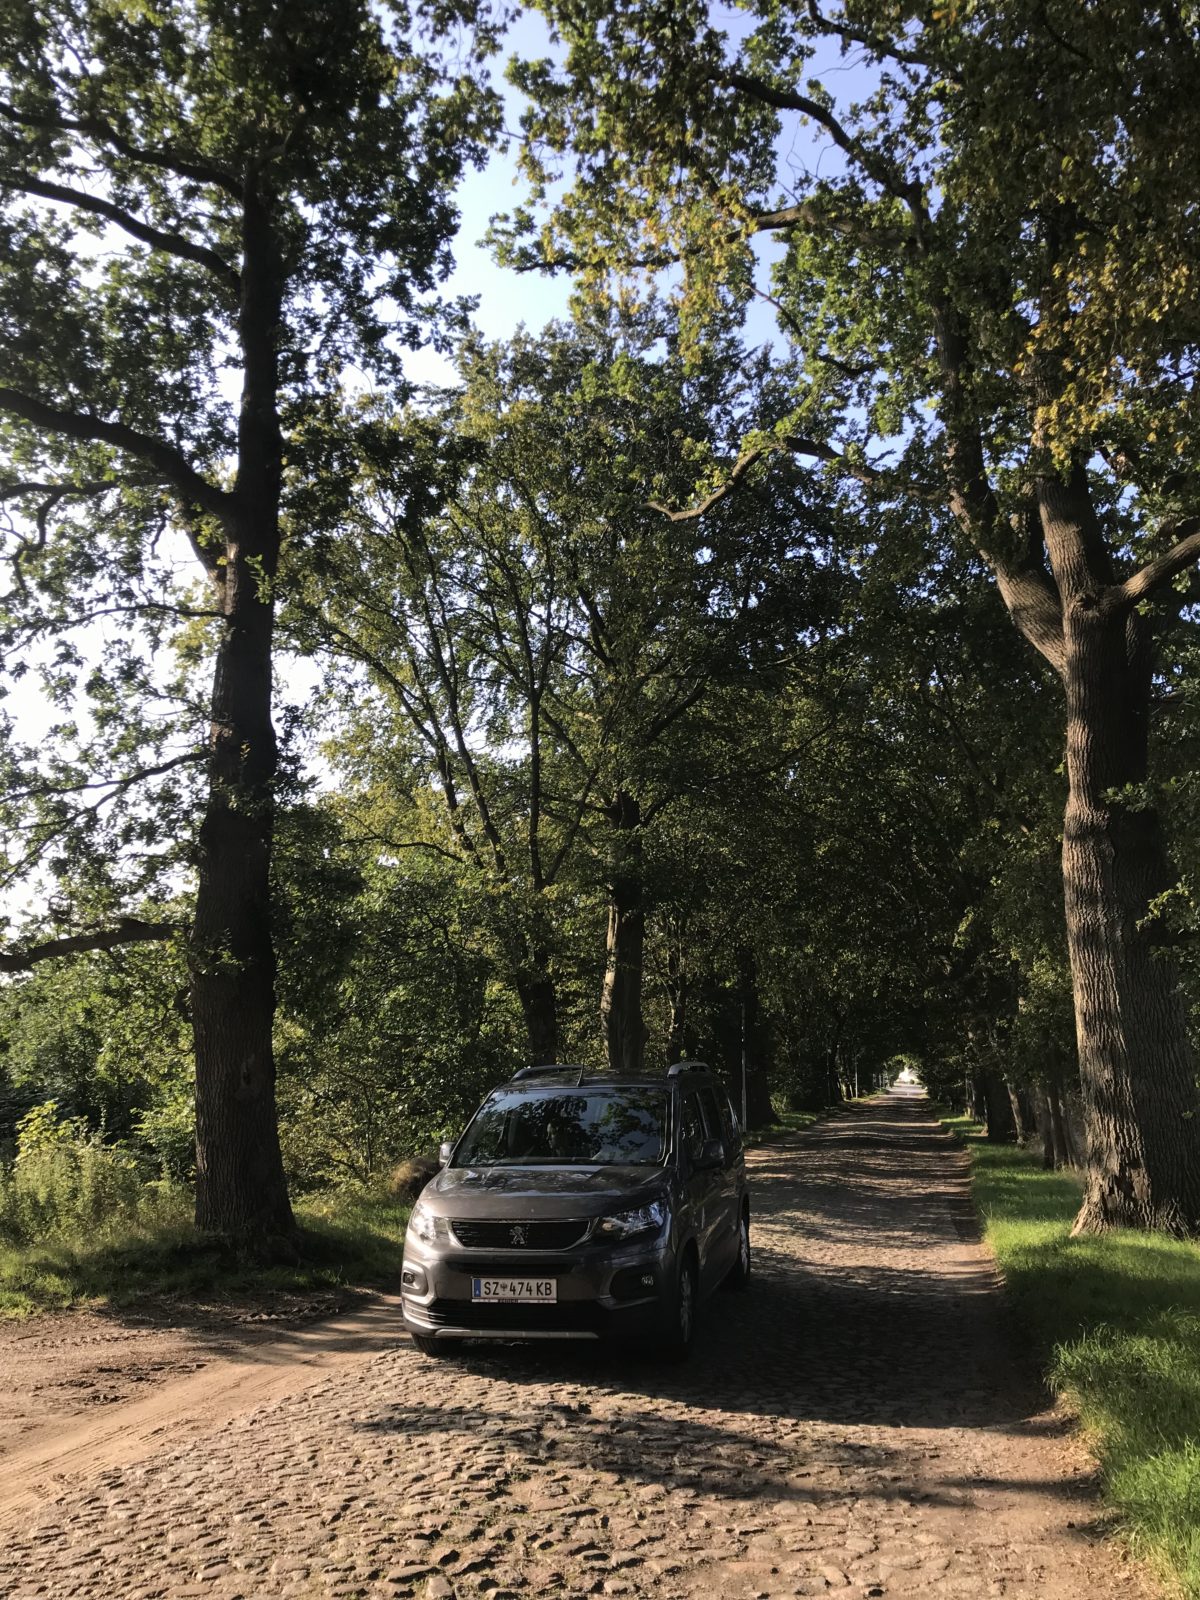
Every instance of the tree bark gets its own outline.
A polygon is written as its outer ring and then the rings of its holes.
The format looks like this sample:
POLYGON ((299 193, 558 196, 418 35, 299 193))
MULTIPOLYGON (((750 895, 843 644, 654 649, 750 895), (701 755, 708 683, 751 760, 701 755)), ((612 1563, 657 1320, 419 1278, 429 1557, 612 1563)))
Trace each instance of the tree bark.
POLYGON ((1050 1121, 1052 1157, 1052 1165, 1057 1168, 1069 1167, 1073 1168, 1079 1165, 1079 1159, 1069 1120, 1065 1114, 1060 1086, 1053 1080, 1047 1091, 1047 1098, 1050 1121))
POLYGON ((988 1140, 992 1142, 1014 1142, 1018 1136, 1006 1083, 994 1068, 987 1067, 980 1070, 977 1076, 978 1087, 977 1096, 982 1103, 985 1116, 988 1140))
POLYGON ((768 1054, 762 1021, 755 954, 749 945, 739 945, 737 952, 737 961, 745 1061, 747 1122, 751 1128, 767 1126, 775 1119, 771 1099, 768 1054))
POLYGON ((1041 486, 1042 518, 1064 605, 1068 789, 1062 851, 1065 904, 1087 1143, 1085 1198, 1074 1228, 1077 1233, 1129 1225, 1188 1235, 1200 1228, 1200 1124, 1195 1066, 1174 964, 1153 949, 1147 923, 1152 902, 1174 881, 1158 816, 1141 792, 1127 798, 1121 791, 1145 783, 1153 643, 1148 620, 1134 610, 1114 607, 1099 586, 1072 555, 1091 548, 1091 503, 1081 503, 1080 474, 1067 483, 1047 482, 1041 486), (1062 532, 1073 525, 1082 530, 1073 543, 1062 532))
POLYGON ((538 1065, 557 1062, 559 1043, 556 986, 549 967, 549 955, 544 949, 531 950, 528 968, 517 976, 516 984, 525 1022, 531 1064, 538 1065))
POLYGON ((215 579, 224 610, 212 690, 208 798, 199 838, 196 913, 189 953, 196 1064, 197 1227, 215 1232, 263 1241, 295 1232, 277 1133, 273 1040, 276 966, 272 934, 270 877, 277 750, 272 718, 273 584, 279 559, 282 444, 277 408, 278 382, 276 346, 280 322, 282 285, 266 209, 248 182, 244 210, 244 259, 239 329, 244 367, 234 502, 224 519, 225 559, 215 579))
POLYGON ((670 1008, 670 1015, 666 1055, 668 1063, 673 1064, 685 1059, 688 998, 688 987, 680 945, 673 938, 668 946, 667 959, 667 989, 670 1008))
POLYGON ((636 798, 621 788, 606 813, 617 830, 609 889, 609 908, 605 970, 600 1009, 609 1066, 615 1071, 636 1072, 642 1070, 646 1037, 642 1001, 645 924, 641 811, 636 798))

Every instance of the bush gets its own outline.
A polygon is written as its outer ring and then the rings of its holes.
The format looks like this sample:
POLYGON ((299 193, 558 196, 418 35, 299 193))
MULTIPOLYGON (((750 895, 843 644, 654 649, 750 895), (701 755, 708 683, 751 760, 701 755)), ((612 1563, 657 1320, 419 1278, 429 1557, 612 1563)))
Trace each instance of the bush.
POLYGON ((48 1101, 31 1108, 17 1123, 17 1154, 12 1164, 0 1164, 0 1241, 13 1245, 94 1237, 131 1224, 151 1224, 179 1214, 183 1192, 167 1181, 149 1181, 145 1164, 128 1147, 106 1142, 80 1118, 61 1118, 56 1102, 48 1101))

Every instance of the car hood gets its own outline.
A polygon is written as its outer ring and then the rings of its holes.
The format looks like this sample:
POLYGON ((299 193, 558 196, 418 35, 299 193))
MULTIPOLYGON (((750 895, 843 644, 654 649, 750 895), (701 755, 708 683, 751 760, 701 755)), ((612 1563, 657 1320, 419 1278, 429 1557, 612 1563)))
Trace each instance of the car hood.
POLYGON ((646 1204, 665 1193, 668 1183, 663 1169, 641 1166, 537 1167, 460 1167, 443 1169, 423 1190, 421 1199, 434 1213, 455 1218, 513 1220, 588 1217, 646 1204))

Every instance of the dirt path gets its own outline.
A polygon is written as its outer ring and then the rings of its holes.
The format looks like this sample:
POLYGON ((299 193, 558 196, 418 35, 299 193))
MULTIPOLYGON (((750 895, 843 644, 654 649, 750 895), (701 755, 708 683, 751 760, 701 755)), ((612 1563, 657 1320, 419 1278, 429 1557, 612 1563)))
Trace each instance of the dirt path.
POLYGON ((768 1600, 799 1595, 1096 1600, 1147 1595, 1136 1571, 1096 1537, 1096 1509, 1080 1456, 1006 1349, 991 1259, 973 1238, 963 1159, 914 1100, 895 1096, 753 1155, 758 1279, 750 1294, 711 1301, 695 1360, 675 1371, 582 1347, 493 1350, 437 1365, 393 1339, 389 1307, 375 1306, 373 1328, 348 1352, 332 1336, 315 1368, 286 1357, 222 1364, 150 1396, 167 1431, 155 1437, 131 1405, 109 1411, 104 1435, 76 1442, 69 1461, 29 1463, 30 1444, 4 1458, 9 1530, 0 1544, 0 1594, 107 1597, 424 1596, 426 1600, 596 1594, 671 1600, 768 1600), (243 1364, 275 1376, 232 1396, 213 1375, 243 1364), (27 1493, 50 1469, 71 1473, 35 1511, 27 1493))
POLYGON ((333 1317, 367 1297, 339 1289, 317 1289, 303 1292, 273 1291, 210 1302, 194 1299, 182 1304, 168 1298, 141 1302, 137 1310, 80 1310, 42 1315, 27 1321, 0 1320, 0 1475, 10 1454, 28 1445, 81 1431, 107 1409, 143 1399, 163 1385, 172 1385, 218 1360, 250 1360, 258 1346, 287 1342, 295 1331, 333 1317))

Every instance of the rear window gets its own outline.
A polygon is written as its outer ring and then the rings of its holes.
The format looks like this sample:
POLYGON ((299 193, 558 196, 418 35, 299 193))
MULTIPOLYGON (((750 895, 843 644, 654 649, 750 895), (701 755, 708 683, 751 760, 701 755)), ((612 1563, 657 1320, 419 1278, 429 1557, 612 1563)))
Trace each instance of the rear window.
POLYGON ((519 1089, 499 1091, 484 1104, 466 1130, 454 1156, 453 1166, 600 1165, 658 1165, 665 1159, 667 1098, 661 1090, 620 1090, 589 1088, 543 1091, 519 1089))

